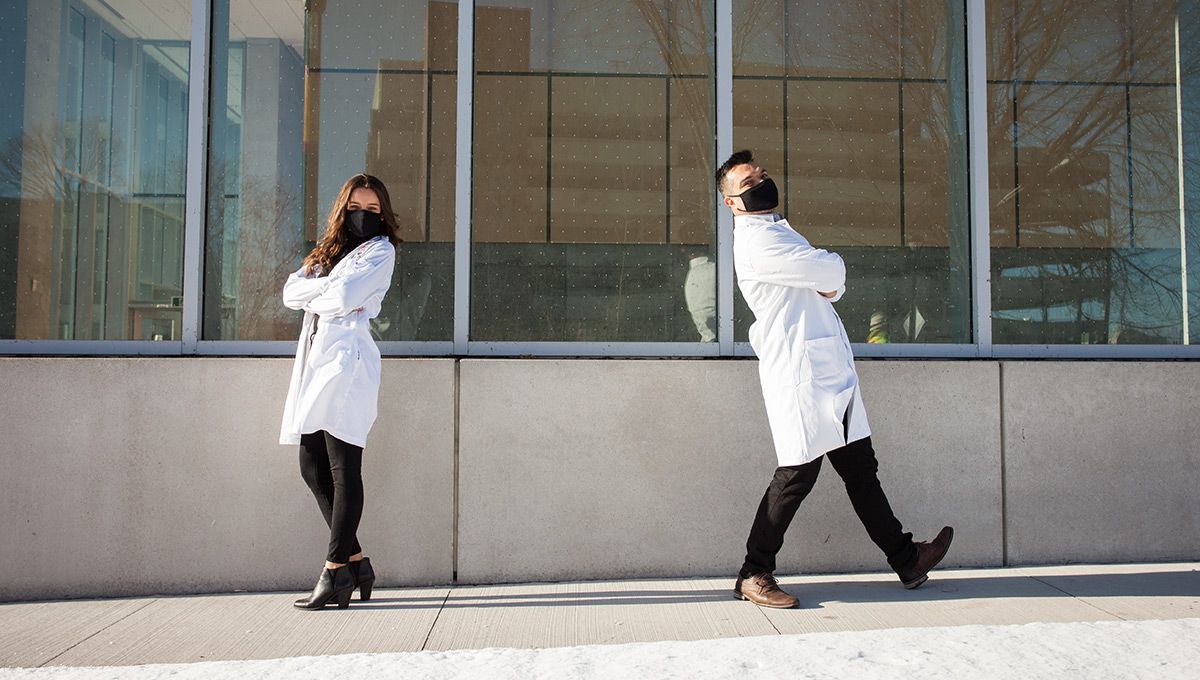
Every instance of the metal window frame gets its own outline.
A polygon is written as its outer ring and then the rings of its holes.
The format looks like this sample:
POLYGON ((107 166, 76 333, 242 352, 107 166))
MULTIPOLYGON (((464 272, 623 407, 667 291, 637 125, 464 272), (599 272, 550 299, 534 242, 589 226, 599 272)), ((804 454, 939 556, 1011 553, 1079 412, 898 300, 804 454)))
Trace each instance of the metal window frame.
POLYGON ((968 0, 966 8, 966 46, 967 88, 969 220, 971 257, 971 305, 973 314, 972 339, 976 357, 989 357, 993 355, 990 253, 990 198, 987 130, 987 86, 986 15, 985 0, 968 0))
POLYGON ((472 173, 474 46, 474 0, 460 0, 458 4, 457 97, 455 228, 454 262, 453 327, 452 351, 456 355, 470 355, 471 346, 469 335, 470 312, 472 173))
POLYGON ((213 7, 210 0, 192 0, 192 33, 190 53, 188 132, 186 161, 185 231, 184 235, 182 337, 179 352, 185 355, 199 353, 202 330, 202 319, 205 223, 207 211, 207 190, 210 87, 213 7))
MULTIPOLYGON (((733 70, 732 29, 733 15, 732 0, 717 0, 715 41, 716 39, 716 84, 715 88, 717 133, 714 166, 724 162, 733 152, 733 70)), ((738 356, 738 347, 734 340, 734 310, 733 217, 729 209, 718 199, 715 206, 717 213, 717 306, 718 314, 717 323, 719 351, 722 356, 738 356)))

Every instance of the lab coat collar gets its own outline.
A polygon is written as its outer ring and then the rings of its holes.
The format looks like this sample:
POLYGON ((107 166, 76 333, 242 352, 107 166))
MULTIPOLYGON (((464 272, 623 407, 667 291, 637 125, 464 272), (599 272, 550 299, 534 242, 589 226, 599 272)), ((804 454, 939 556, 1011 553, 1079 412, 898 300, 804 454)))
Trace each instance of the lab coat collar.
POLYGON ((734 221, 735 227, 740 225, 745 226, 772 224, 785 221, 780 213, 765 213, 763 214, 757 214, 741 215, 735 216, 734 221))

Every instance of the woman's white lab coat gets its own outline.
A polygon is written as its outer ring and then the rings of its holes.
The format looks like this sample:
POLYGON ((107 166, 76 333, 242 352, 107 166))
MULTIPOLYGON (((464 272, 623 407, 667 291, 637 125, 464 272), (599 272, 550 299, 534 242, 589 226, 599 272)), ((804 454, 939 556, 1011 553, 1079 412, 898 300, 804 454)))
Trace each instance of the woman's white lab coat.
POLYGON ((289 276, 283 290, 283 302, 290 309, 304 309, 303 324, 286 401, 280 439, 281 444, 299 444, 301 435, 324 430, 341 440, 362 447, 376 416, 382 357, 369 331, 369 320, 379 314, 383 297, 390 285, 395 262, 395 249, 386 237, 378 236, 360 245, 335 265, 327 277, 318 277, 316 271, 306 275, 304 267, 289 276))
POLYGON ((756 318, 749 330, 749 340, 759 359, 759 371, 767 413, 780 466, 798 465, 817 459, 825 453, 870 435, 849 340, 833 305, 845 291, 845 266, 839 255, 813 247, 778 214, 735 216, 734 257, 739 288, 756 318), (834 298, 821 297, 821 292, 837 292, 834 298), (848 415, 848 438, 842 421, 848 415))

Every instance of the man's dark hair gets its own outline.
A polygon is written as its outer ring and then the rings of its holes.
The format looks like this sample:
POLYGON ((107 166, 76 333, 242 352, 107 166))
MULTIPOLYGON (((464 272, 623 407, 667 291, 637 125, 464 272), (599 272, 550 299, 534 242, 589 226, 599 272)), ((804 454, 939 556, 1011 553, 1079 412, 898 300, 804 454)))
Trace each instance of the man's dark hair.
POLYGON ((717 189, 724 195, 730 195, 726 190, 725 184, 726 176, 731 169, 739 165, 754 162, 754 158, 750 150, 741 150, 731 155, 720 167, 716 173, 717 189))

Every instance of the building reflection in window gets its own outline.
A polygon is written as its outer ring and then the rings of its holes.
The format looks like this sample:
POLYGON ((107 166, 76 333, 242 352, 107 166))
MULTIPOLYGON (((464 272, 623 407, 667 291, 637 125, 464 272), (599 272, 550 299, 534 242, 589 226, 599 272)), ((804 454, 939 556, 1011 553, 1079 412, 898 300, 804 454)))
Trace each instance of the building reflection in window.
POLYGON ((0 56, 0 69, 7 94, 0 134, 0 337, 23 339, 114 340, 179 340, 181 329, 183 226, 190 20, 188 5, 148 7, 142 0, 112 0, 108 2, 20 0, 0 8, 6 50, 0 56))

